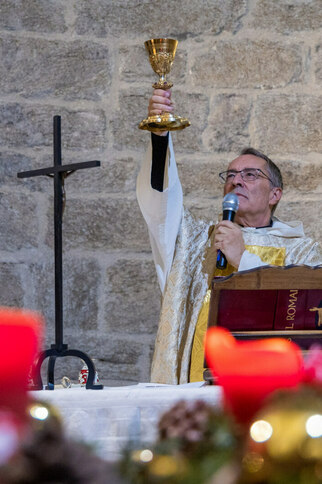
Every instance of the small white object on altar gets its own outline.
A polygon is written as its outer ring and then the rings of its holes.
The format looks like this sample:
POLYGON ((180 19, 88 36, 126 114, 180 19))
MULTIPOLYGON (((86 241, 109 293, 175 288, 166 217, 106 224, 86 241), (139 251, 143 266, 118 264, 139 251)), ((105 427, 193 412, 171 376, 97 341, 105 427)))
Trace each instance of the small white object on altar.
POLYGON ((218 408, 222 407, 222 389, 217 386, 206 386, 202 382, 180 385, 161 385, 145 383, 121 387, 106 387, 101 390, 89 390, 80 387, 64 388, 56 388, 52 391, 48 390, 29 392, 34 399, 45 401, 53 405, 60 411, 63 421, 67 436, 75 440, 92 444, 98 455, 107 461, 116 461, 121 457, 123 449, 132 442, 137 448, 146 446, 155 442, 158 434, 157 425, 161 415, 174 405, 179 400, 193 401, 202 400, 218 408))

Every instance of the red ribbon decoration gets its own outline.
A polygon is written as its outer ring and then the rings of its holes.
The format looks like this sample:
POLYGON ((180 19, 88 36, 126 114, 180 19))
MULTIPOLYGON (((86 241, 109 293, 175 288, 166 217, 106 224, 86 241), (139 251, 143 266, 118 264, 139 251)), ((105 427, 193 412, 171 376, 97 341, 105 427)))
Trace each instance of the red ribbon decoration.
POLYGON ((205 351, 207 363, 213 374, 223 389, 227 408, 232 411, 238 421, 245 423, 249 422, 253 416, 261 407, 265 398, 275 390, 283 388, 295 388, 303 381, 311 378, 304 368, 304 362, 299 346, 285 339, 275 338, 247 341, 237 341, 228 330, 218 327, 208 329, 205 342, 205 351))

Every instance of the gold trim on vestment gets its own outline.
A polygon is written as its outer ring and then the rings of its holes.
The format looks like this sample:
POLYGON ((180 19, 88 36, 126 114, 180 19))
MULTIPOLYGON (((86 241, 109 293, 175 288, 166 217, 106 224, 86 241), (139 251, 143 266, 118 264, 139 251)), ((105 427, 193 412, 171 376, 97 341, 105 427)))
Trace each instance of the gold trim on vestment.
MULTIPOLYGON (((199 314, 194 336, 191 355, 190 372, 190 382, 197 382, 203 380, 204 364, 204 340, 208 325, 208 317, 211 292, 211 288, 209 288, 206 294, 199 314)), ((250 245, 244 245, 247 251, 260 257, 262 261, 270 265, 281 266, 285 265, 286 247, 278 247, 250 245)), ((236 269, 228 263, 226 270, 220 270, 216 269, 214 276, 228 276, 236 269)))

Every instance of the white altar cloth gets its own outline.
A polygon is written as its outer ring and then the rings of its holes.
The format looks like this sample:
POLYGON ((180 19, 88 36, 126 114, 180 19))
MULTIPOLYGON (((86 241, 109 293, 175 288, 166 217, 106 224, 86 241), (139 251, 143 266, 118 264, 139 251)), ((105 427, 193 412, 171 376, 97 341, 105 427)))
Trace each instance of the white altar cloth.
POLYGON ((175 386, 146 384, 141 383, 137 385, 122 387, 106 387, 101 390, 87 390, 83 388, 56 389, 52 391, 47 390, 30 392, 35 399, 45 401, 54 405, 61 412, 67 435, 74 439, 92 444, 96 449, 98 455, 107 460, 114 461, 120 458, 123 448, 132 441, 139 445, 153 443, 157 437, 157 424, 161 415, 178 401, 183 399, 191 401, 200 399, 220 408, 222 401, 222 395, 221 388, 216 386, 200 386, 200 384, 174 385, 175 386))

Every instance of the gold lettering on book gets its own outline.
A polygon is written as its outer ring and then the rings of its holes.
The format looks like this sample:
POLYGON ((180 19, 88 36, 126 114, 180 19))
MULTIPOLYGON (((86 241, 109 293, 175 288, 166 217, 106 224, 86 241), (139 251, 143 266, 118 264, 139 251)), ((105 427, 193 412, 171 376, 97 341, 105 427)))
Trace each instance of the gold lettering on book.
POLYGON ((313 307, 315 308, 310 308, 309 311, 317 311, 318 313, 318 322, 317 326, 322 326, 322 306, 321 308, 313 307))
POLYGON ((289 323, 289 326, 286 326, 285 329, 294 329, 294 320, 296 313, 296 304, 297 300, 298 290, 290 290, 289 297, 289 304, 288 304, 286 320, 289 321, 293 321, 293 323, 289 323))

